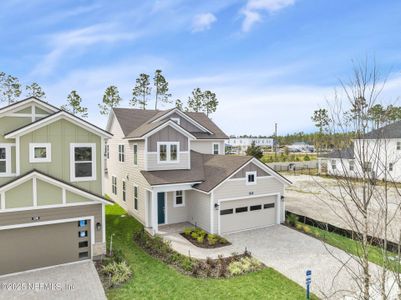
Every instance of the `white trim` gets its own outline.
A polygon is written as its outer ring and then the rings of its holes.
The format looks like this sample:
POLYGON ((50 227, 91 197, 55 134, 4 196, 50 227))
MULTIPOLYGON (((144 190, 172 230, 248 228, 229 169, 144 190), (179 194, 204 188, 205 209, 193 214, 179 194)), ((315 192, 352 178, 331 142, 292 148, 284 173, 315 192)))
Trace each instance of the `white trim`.
POLYGON ((32 179, 32 190, 33 202, 33 206, 36 207, 38 206, 37 199, 37 179, 38 178, 34 177, 32 179))
POLYGON ((111 138, 112 136, 111 134, 104 131, 91 124, 84 121, 75 116, 68 113, 64 111, 60 111, 51 115, 46 118, 42 119, 22 128, 16 130, 4 136, 6 139, 12 138, 16 138, 17 136, 21 136, 61 119, 65 119, 76 125, 81 127, 97 135, 111 138))
POLYGON ((51 150, 51 143, 29 143, 29 162, 32 163, 44 163, 51 162, 52 155, 51 150), (46 150, 46 157, 44 158, 36 158, 35 155, 35 148, 45 148, 46 150))
POLYGON ((180 207, 185 207, 185 203, 186 199, 185 190, 176 190, 175 192, 174 190, 173 203, 173 207, 177 208, 180 207), (178 204, 176 203, 177 193, 179 191, 181 191, 182 195, 181 193, 182 200, 182 204, 178 204))
POLYGON ((144 170, 148 171, 148 139, 147 137, 144 141, 144 170))
POLYGON ((220 147, 220 143, 212 143, 212 154, 214 155, 218 155, 221 154, 220 147), (216 154, 214 150, 215 150, 214 147, 216 144, 218 147, 217 151, 218 153, 216 154))
MULTIPOLYGON (((227 180, 228 182, 235 181, 244 181, 248 178, 244 177, 239 177, 241 178, 230 178, 227 180)), ((258 180, 265 179, 274 178, 273 176, 269 175, 267 176, 258 176, 258 178, 257 176, 258 180)))
POLYGON ((6 202, 4 201, 6 200, 5 197, 5 193, 4 191, 0 193, 0 198, 1 196, 0 202, 1 200, 0 205, 0 212, 5 209, 6 202))
POLYGON ((105 243, 106 241, 106 224, 105 209, 105 205, 106 204, 102 203, 102 242, 105 243))
POLYGON ((19 176, 20 174, 20 137, 16 137, 15 142, 16 140, 16 176, 19 176))
POLYGON ((266 193, 268 194, 264 194, 252 195, 239 197, 225 198, 218 200, 218 203, 230 201, 243 200, 251 199, 255 198, 259 198, 273 196, 280 195, 280 193, 266 193))
POLYGON ((15 104, 9 105, 0 109, 0 118, 4 116, 6 116, 2 114, 19 109, 23 109, 30 106, 30 102, 34 102, 36 104, 42 109, 49 112, 56 112, 59 110, 54 107, 33 97, 29 97, 29 98, 19 101, 15 104))
POLYGON ((67 204, 66 197, 66 189, 64 188, 62 188, 62 204, 65 205, 67 204))
POLYGON ((171 118, 169 119, 175 122, 179 125, 180 125, 180 118, 171 118))
POLYGON ((210 196, 210 233, 213 234, 214 234, 214 193, 212 192, 210 196))
MULTIPOLYGON (((8 113, 3 116, 5 117, 16 117, 27 118, 31 118, 32 123, 33 122, 32 120, 33 114, 23 113, 8 113)), ((41 118, 46 117, 49 115, 47 114, 35 114, 35 118, 41 118)), ((0 117, 1 119, 1 115, 0 117)))
POLYGON ((102 136, 101 138, 101 144, 100 155, 101 161, 100 159, 101 169, 101 194, 102 196, 105 194, 104 189, 105 183, 104 185, 105 178, 104 173, 105 175, 105 158, 106 160, 105 153, 105 140, 102 136))
POLYGON ((7 170, 3 173, 0 173, 0 177, 11 177, 12 175, 12 151, 11 151, 13 146, 15 146, 15 144, 7 143, 0 143, 0 148, 4 148, 5 150, 5 154, 6 158, 1 160, 4 161, 5 161, 6 169, 7 170))
POLYGON ((180 161, 180 142, 157 142, 157 163, 160 164, 178 164, 180 161), (166 159, 165 161, 161 161, 160 158, 160 146, 162 145, 166 145, 166 159), (177 159, 175 160, 171 160, 171 146, 174 145, 177 147, 177 159))
POLYGON ((31 117, 31 121, 34 122, 36 118, 36 109, 34 104, 32 104, 31 107, 31 112, 32 116, 31 117))
POLYGON ((152 135, 168 126, 170 126, 172 127, 184 135, 191 139, 196 139, 196 137, 194 136, 189 132, 177 124, 173 121, 170 120, 164 123, 163 123, 157 127, 145 134, 140 137, 136 138, 126 138, 129 140, 142 140, 152 135))
POLYGON ((151 186, 152 188, 152 190, 162 190, 173 191, 178 189, 179 190, 189 190, 193 189, 192 185, 198 184, 202 182, 200 181, 196 182, 191 182, 181 183, 169 184, 155 185, 151 186))
POLYGON ((49 209, 56 208, 71 207, 78 206, 91 205, 100 204, 97 202, 89 201, 87 202, 74 202, 63 204, 55 204, 47 205, 39 206, 41 205, 34 206, 30 206, 15 208, 5 209, 0 210, 0 214, 3 213, 15 212, 31 210, 49 209))
POLYGON ((257 183, 257 171, 249 171, 245 173, 246 181, 246 185, 256 185, 257 183), (249 181, 249 175, 253 175, 254 181, 249 181))
POLYGON ((96 171, 97 173, 96 166, 96 143, 70 143, 70 180, 71 182, 92 181, 96 181, 97 176, 96 171), (92 150, 92 158, 91 162, 92 166, 92 176, 84 177, 75 177, 75 164, 76 164, 74 152, 75 148, 79 148, 80 147, 90 147, 92 150))

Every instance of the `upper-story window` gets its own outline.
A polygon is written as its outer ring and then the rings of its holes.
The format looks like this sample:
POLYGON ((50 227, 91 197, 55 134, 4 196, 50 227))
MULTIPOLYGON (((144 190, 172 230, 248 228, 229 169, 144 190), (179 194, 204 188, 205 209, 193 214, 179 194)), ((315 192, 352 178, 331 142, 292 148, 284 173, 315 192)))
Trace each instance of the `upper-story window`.
POLYGON ((89 181, 96 180, 96 144, 90 143, 84 143, 80 144, 76 143, 72 143, 70 146, 70 175, 71 181, 89 181))
POLYGON ((139 145, 135 144, 133 146, 133 161, 134 165, 138 165, 138 146, 139 145))
POLYGON ((119 146, 118 144, 118 154, 119 160, 120 162, 124 162, 125 160, 125 151, 124 147, 125 149, 124 145, 120 144, 119 146))
POLYGON ((246 184, 249 185, 256 184, 257 173, 256 171, 252 171, 250 172, 246 172, 246 184))
POLYGON ((349 163, 349 169, 350 171, 354 171, 355 164, 353 160, 350 160, 349 163))
POLYGON ((104 155, 106 159, 109 159, 109 145, 105 145, 105 150, 104 155))
POLYGON ((159 163, 168 162, 178 162, 178 156, 179 142, 159 142, 157 143, 158 155, 158 161, 159 163))
POLYGON ((218 143, 213 143, 213 154, 217 155, 218 154, 220 153, 220 144, 218 143))
POLYGON ((175 122, 179 125, 180 125, 180 118, 173 118, 175 117, 171 118, 171 120, 175 122))
POLYGON ((30 163, 38 163, 51 162, 51 144, 49 143, 30 143, 29 146, 29 159, 30 163))
POLYGON ((337 166, 336 164, 336 160, 331 160, 331 164, 332 170, 336 170, 337 166))
POLYGON ((3 174, 7 173, 7 162, 8 156, 7 152, 8 152, 6 147, 0 147, 0 174, 3 174))
POLYGON ((401 150, 401 142, 397 142, 396 147, 397 150, 401 150))

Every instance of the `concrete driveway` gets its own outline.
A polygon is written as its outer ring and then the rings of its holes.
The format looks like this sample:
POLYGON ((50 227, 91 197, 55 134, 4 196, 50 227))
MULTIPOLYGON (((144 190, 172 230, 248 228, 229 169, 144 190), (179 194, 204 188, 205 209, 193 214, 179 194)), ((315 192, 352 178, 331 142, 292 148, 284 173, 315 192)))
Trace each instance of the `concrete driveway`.
MULTIPOLYGON (((253 230, 232 234, 226 236, 237 252, 241 252, 246 248, 258 259, 304 287, 305 287, 305 271, 308 269, 312 270, 312 291, 321 298, 336 299, 352 299, 357 298, 355 293, 356 287, 355 282, 352 278, 351 274, 346 269, 342 268, 342 264, 339 260, 344 261, 358 274, 359 267, 355 260, 343 251, 333 247, 326 245, 319 240, 282 225, 277 225, 266 228, 253 230), (334 293, 338 291, 342 292, 334 293)), ((371 264, 371 269, 375 274, 372 279, 373 282, 381 269, 378 265, 371 264)), ((375 286, 372 285, 372 299, 375 299, 375 286)))
POLYGON ((32 300, 36 299, 45 300, 63 299, 68 300, 80 299, 91 300, 105 300, 106 298, 104 290, 92 261, 81 262, 34 271, 30 271, 8 276, 0 276, 0 299, 6 299, 10 300, 14 299, 19 300, 27 299, 32 300))

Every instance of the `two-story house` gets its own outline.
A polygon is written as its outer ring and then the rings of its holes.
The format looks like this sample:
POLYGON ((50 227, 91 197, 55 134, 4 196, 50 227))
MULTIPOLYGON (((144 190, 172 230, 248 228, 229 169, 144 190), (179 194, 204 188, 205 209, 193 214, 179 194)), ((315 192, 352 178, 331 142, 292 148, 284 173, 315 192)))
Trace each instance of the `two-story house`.
POLYGON ((111 137, 111 134, 77 117, 36 98, 28 98, 0 109, 0 275, 93 258, 105 253, 105 205, 111 203, 103 198, 104 148, 105 140, 111 137))
POLYGON ((255 158, 247 156, 232 156, 224 155, 224 145, 228 137, 216 124, 203 113, 185 112, 175 109, 165 111, 116 108, 110 113, 107 130, 114 135, 106 144, 106 193, 140 221, 151 233, 157 233, 160 225, 189 222, 204 229, 208 232, 222 234, 279 224, 284 221, 284 187, 290 183, 289 181, 255 158))

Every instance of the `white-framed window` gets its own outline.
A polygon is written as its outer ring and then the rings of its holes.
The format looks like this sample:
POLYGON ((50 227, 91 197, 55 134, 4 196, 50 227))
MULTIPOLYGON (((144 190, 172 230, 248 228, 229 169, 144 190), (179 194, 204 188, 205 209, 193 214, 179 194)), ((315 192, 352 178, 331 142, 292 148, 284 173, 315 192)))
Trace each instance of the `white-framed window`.
POLYGON ((174 196, 174 207, 181 207, 185 206, 185 195, 184 191, 180 190, 179 191, 175 191, 174 196))
POLYGON ((353 160, 350 160, 349 163, 349 169, 350 171, 354 171, 355 164, 353 160))
POLYGON ((257 174, 257 172, 255 171, 249 171, 251 172, 246 172, 246 183, 247 185, 251 185, 256 184, 257 174))
POLYGON ((0 174, 5 174, 9 173, 9 163, 10 159, 9 158, 10 154, 8 150, 8 147, 1 145, 0 146, 0 174))
POLYGON ((332 170, 336 170, 337 166, 336 165, 336 160, 331 160, 331 164, 332 170))
POLYGON ((124 162, 125 160, 125 148, 123 144, 119 144, 118 147, 118 152, 119 162, 124 162))
POLYGON ((106 159, 109 159, 109 145, 105 145, 105 150, 104 155, 106 159))
POLYGON ((51 162, 51 144, 49 143, 30 143, 29 146, 29 162, 32 163, 40 163, 51 162))
POLYGON ((363 170, 366 172, 371 172, 372 170, 372 163, 370 162, 364 162, 363 165, 363 170))
POLYGON ((115 195, 117 195, 117 178, 116 176, 112 176, 112 193, 115 195))
POLYGON ((126 182, 124 179, 122 182, 122 199, 125 203, 126 201, 126 182))
POLYGON ((175 117, 171 118, 171 120, 179 125, 180 125, 180 118, 177 117, 173 118, 175 117))
POLYGON ((401 141, 397 141, 396 145, 396 149, 399 150, 401 150, 401 141))
POLYGON ((218 143, 213 143, 213 154, 217 155, 218 154, 220 153, 220 144, 218 143))
POLYGON ((134 201, 134 209, 137 210, 138 210, 138 189, 139 189, 138 185, 134 185, 133 193, 134 201))
POLYGON ((138 164, 138 144, 133 144, 133 162, 136 167, 138 164))
POLYGON ((394 168, 394 164, 393 163, 389 163, 389 171, 393 171, 394 168))
POLYGON ((158 163, 174 163, 179 161, 179 142, 158 142, 157 145, 157 149, 158 163))
POLYGON ((96 180, 96 144, 92 143, 70 143, 70 175, 71 181, 92 181, 96 180))

